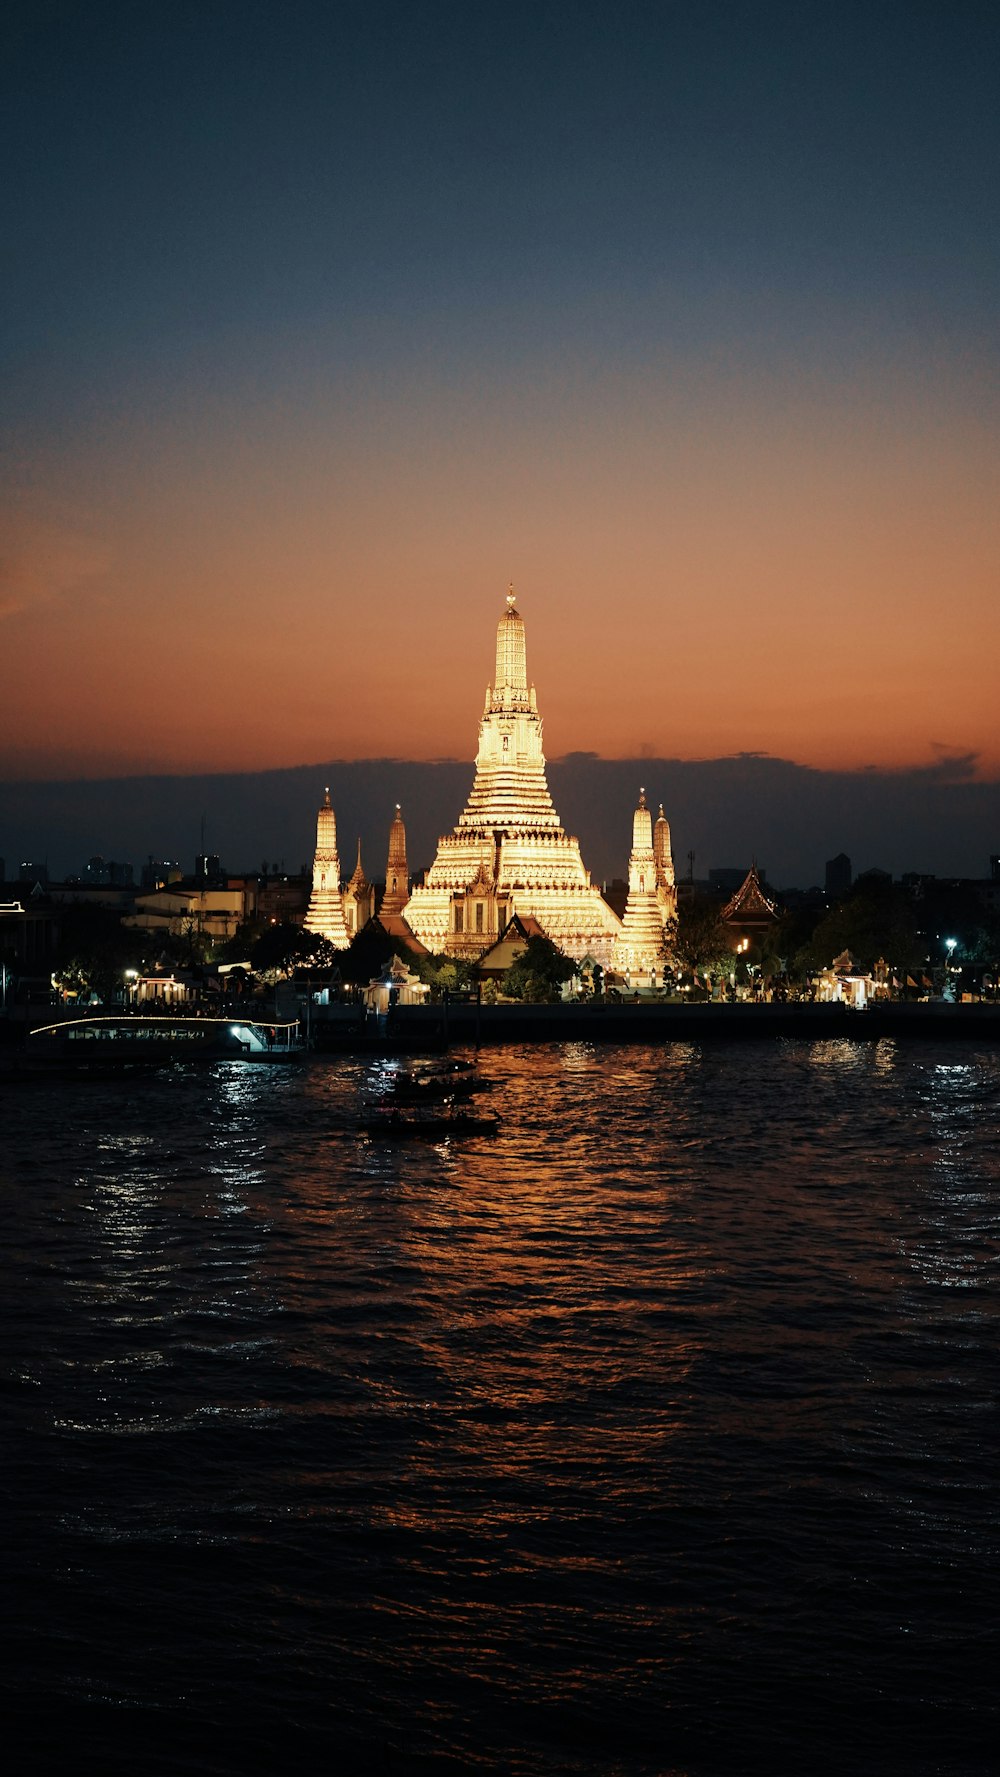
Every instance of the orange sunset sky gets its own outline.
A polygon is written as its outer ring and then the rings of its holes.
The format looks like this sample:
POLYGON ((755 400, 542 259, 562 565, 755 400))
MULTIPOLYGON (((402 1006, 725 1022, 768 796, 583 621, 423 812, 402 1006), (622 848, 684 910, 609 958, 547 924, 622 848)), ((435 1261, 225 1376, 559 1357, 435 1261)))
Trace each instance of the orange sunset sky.
POLYGON ((256 36, 224 5, 209 25, 182 6, 187 32, 139 19, 113 42, 25 28, 8 71, 23 178, 6 200, 23 253, 5 302, 11 353, 3 437, 0 693, 3 774, 10 778, 251 769, 357 756, 470 757, 508 580, 523 612, 548 752, 691 758, 759 750, 823 767, 898 767, 975 753, 979 775, 1000 774, 996 687, 1000 518, 994 252, 982 232, 997 124, 973 75, 979 58, 971 13, 950 38, 935 21, 892 66, 888 40, 847 9, 842 40, 725 33, 725 7, 699 28, 638 8, 611 42, 602 10, 585 8, 572 45, 543 6, 498 50, 489 8, 477 24, 455 10, 443 55, 416 38, 406 52, 363 24, 333 45, 320 8, 293 42, 269 9, 250 8, 256 36), (801 99, 790 74, 814 77, 801 99))

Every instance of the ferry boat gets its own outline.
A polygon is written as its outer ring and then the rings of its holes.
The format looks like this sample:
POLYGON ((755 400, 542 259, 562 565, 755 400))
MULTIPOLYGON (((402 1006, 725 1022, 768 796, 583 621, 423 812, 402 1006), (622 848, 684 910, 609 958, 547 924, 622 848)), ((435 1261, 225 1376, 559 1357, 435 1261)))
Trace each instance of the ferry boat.
POLYGON ((298 1020, 165 1014, 150 1016, 127 1014, 89 1015, 38 1025, 29 1031, 21 1058, 29 1069, 54 1068, 115 1070, 131 1067, 154 1067, 176 1062, 231 1060, 285 1062, 305 1052, 298 1020))

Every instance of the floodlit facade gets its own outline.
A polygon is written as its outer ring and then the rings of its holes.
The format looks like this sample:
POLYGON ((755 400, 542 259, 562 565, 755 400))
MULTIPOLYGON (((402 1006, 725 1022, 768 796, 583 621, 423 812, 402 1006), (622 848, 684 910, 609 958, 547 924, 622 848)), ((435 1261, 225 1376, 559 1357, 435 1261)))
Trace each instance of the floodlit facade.
MULTIPOLYGON (((644 789, 640 789, 639 802, 633 817, 633 838, 629 864, 628 895, 621 931, 615 946, 614 963, 617 970, 637 980, 643 978, 651 980, 662 968, 666 954, 666 937, 660 900, 658 864, 650 812, 646 804, 644 789)), ((669 851, 669 828, 666 844, 669 851)))
POLYGON ((312 892, 304 923, 305 929, 323 936, 337 949, 346 949, 350 942, 345 917, 341 886, 335 815, 331 805, 329 787, 327 787, 317 817, 317 837, 314 858, 312 892))
POLYGON ((380 909, 380 917, 402 914, 409 898, 409 881, 407 859, 405 827, 400 806, 397 802, 394 817, 390 830, 386 870, 385 889, 380 909))
POLYGON ((675 873, 673 862, 670 828, 661 802, 653 833, 653 845, 656 875, 656 891, 661 920, 668 940, 673 936, 677 923, 677 893, 675 873))
POLYGON ((406 924, 430 951, 475 959, 491 947, 512 916, 531 917, 565 954, 578 959, 590 954, 606 966, 611 964, 622 924, 604 900, 583 864, 578 840, 563 832, 546 781, 541 722, 534 686, 527 681, 525 627, 511 590, 497 629, 494 683, 487 687, 471 794, 454 830, 440 839, 433 864, 404 907, 406 924))

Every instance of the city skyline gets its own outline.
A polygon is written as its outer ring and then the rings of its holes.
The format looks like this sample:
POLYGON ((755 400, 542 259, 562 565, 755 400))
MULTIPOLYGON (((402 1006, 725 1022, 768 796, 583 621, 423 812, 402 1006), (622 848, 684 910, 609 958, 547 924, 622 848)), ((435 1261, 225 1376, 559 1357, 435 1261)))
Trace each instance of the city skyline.
POLYGON ((627 8, 406 9, 179 5, 163 15, 68 4, 15 8, 7 19, 7 237, 19 244, 7 286, 0 671, 8 781, 265 771, 339 758, 464 759, 490 665, 481 638, 509 580, 529 617, 549 757, 705 761, 758 753, 825 773, 937 770, 958 779, 1000 779, 994 679, 998 543, 995 175, 999 134, 989 72, 998 20, 985 6, 844 7, 836 18, 793 7, 627 8))

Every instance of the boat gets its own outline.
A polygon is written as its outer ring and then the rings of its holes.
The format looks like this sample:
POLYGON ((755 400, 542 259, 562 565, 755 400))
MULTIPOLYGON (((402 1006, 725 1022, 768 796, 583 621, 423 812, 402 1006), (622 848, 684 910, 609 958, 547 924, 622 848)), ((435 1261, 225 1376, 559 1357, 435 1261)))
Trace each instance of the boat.
POLYGON ((502 1121, 496 1113, 471 1111, 462 1106, 449 1109, 434 1110, 393 1108, 381 1110, 361 1119, 356 1130, 374 1139, 387 1140, 429 1139, 438 1140, 450 1137, 491 1136, 498 1132, 502 1121))
POLYGON ((107 1072, 139 1067, 144 1069, 182 1061, 240 1060, 282 1062, 300 1056, 305 1048, 297 1020, 164 1014, 150 1016, 129 1013, 114 1015, 91 1015, 57 1020, 34 1027, 28 1034, 20 1059, 28 1070, 107 1072))
POLYGON ((457 1098, 469 1098, 474 1092, 484 1089, 485 1083, 468 1074, 446 1075, 435 1074, 417 1075, 401 1072, 394 1076, 390 1090, 390 1097, 408 1103, 424 1103, 445 1101, 457 1098))

